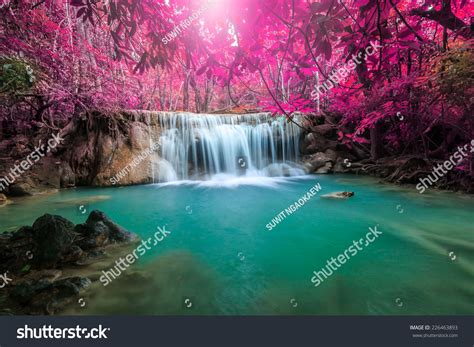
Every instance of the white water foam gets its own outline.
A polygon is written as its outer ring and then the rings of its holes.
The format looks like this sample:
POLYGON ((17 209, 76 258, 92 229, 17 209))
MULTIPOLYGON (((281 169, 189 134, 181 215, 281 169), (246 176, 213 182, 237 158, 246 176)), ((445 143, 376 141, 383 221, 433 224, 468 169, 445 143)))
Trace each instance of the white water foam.
POLYGON ((246 182, 257 181, 255 177, 283 177, 304 175, 305 171, 301 166, 295 164, 299 159, 300 128, 292 123, 288 123, 284 120, 271 117, 269 113, 263 113, 243 115, 219 115, 159 112, 158 115, 162 131, 160 139, 161 147, 160 162, 154 164, 158 175, 156 182, 184 181, 190 180, 207 181, 221 184, 229 185, 242 184, 236 182, 246 182))

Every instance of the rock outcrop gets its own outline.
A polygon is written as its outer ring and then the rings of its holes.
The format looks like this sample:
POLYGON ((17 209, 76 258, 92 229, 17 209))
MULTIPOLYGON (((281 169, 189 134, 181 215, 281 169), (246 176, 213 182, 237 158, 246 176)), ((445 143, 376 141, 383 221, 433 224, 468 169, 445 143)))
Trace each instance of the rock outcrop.
POLYGON ((337 133, 338 129, 333 124, 338 122, 330 116, 326 115, 315 118, 316 125, 310 126, 310 131, 306 133, 303 137, 301 145, 301 151, 303 155, 302 161, 308 173, 323 174, 352 172, 352 163, 367 158, 367 154, 356 146, 348 147, 340 142, 337 133))
POLYGON ((343 173, 352 171, 351 167, 354 159, 354 155, 348 152, 340 151, 336 151, 332 149, 328 149, 324 152, 318 152, 313 154, 307 155, 303 157, 303 162, 305 167, 309 173, 321 174, 336 173, 343 173))
POLYGON ((80 119, 74 119, 64 130, 65 141, 64 145, 66 162, 68 166, 64 167, 62 181, 80 185, 102 186, 144 184, 151 183, 153 179, 152 163, 158 161, 157 143, 160 132, 161 132, 157 117, 153 113, 143 111, 109 115, 95 112, 80 119), (94 122, 93 127, 88 124, 94 122))
MULTIPOLYGON (((87 113, 79 117, 73 118, 65 127, 58 131, 63 140, 60 144, 28 169, 24 174, 15 177, 15 181, 2 192, 9 196, 18 196, 33 195, 49 192, 53 192, 60 188, 69 188, 82 185, 91 186, 129 185, 151 183, 153 178, 152 167, 151 163, 158 161, 157 143, 160 132, 160 125, 156 117, 150 112, 136 112, 122 113, 110 115, 98 112, 87 113), (146 154, 151 144, 155 144, 155 149, 146 154), (115 182, 110 179, 120 173, 120 178, 115 182)), ((53 135, 40 130, 32 139, 20 134, 0 142, 0 178, 6 176, 11 168, 18 165, 34 151, 37 144, 46 142, 53 135)))
POLYGON ((0 312, 20 314, 52 314, 63 308, 89 287, 91 279, 81 276, 62 276, 65 269, 69 273, 80 270, 87 264, 105 258, 107 247, 114 244, 124 244, 133 243, 139 240, 136 235, 124 229, 115 223, 102 212, 93 210, 84 224, 75 225, 63 217, 46 214, 36 220, 32 226, 24 226, 14 232, 5 232, 0 234, 0 274, 7 274, 13 281, 3 288, 4 301, 0 301, 0 312))

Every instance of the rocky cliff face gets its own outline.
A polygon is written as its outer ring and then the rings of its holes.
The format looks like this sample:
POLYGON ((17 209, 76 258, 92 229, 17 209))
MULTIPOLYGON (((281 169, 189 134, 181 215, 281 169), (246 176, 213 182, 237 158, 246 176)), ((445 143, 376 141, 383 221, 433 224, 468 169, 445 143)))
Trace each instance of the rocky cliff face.
MULTIPOLYGON (((51 191, 55 189, 86 185, 91 186, 129 185, 148 183, 153 181, 152 162, 158 159, 157 145, 160 129, 157 118, 148 112, 134 112, 109 115, 97 112, 92 112, 73 119, 64 128, 57 131, 63 139, 58 146, 24 172, 16 177, 14 182, 8 185, 4 191, 7 195, 13 196, 30 195, 51 191)), ((40 142, 44 143, 53 135, 42 131, 32 139, 23 135, 0 141, 0 177, 6 176, 15 165, 21 166, 21 162, 25 160, 40 142)))
POLYGON ((151 113, 134 113, 108 116, 104 115, 98 115, 98 119, 88 119, 76 121, 70 125, 70 140, 65 143, 66 152, 62 155, 66 165, 63 171, 62 183, 67 184, 100 186, 121 185, 127 185, 149 183, 153 181, 152 162, 158 159, 157 144, 160 130, 157 118, 151 113), (70 182, 73 178, 74 182, 70 182))
POLYGON ((338 141, 337 129, 333 124, 338 123, 334 120, 330 119, 326 116, 320 116, 310 128, 310 131, 302 138, 301 149, 303 156, 303 164, 309 173, 321 174, 334 173, 352 172, 357 165, 352 164, 365 158, 369 155, 361 148, 356 146, 350 148, 338 141))

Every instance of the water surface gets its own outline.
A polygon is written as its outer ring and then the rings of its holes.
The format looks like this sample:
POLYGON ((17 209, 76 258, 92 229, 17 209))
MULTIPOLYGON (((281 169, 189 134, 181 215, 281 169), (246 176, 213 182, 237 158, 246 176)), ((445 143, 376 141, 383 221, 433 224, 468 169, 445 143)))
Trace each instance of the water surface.
POLYGON ((186 181, 175 184, 160 184, 119 188, 95 188, 65 190, 53 195, 17 200, 15 204, 0 208, 0 230, 12 230, 22 225, 31 225, 36 218, 45 213, 62 215, 76 223, 84 222, 91 209, 103 210, 116 222, 146 239, 154 234, 159 226, 171 231, 171 235, 149 251, 110 285, 104 288, 99 283, 89 296, 85 307, 75 306, 66 312, 72 314, 254 314, 415 315, 474 314, 474 200, 471 196, 454 193, 429 191, 421 195, 414 189, 382 184, 373 179, 347 175, 323 175, 287 178, 243 177, 217 177, 213 180, 199 183, 186 181), (317 287, 310 281, 314 271, 321 269, 331 257, 336 257, 376 225, 384 233, 371 244, 349 260, 317 287), (300 198, 316 183, 321 183, 322 191, 270 231, 265 226, 276 215, 300 198), (355 192, 355 196, 347 200, 322 200, 321 195, 342 190, 355 192))

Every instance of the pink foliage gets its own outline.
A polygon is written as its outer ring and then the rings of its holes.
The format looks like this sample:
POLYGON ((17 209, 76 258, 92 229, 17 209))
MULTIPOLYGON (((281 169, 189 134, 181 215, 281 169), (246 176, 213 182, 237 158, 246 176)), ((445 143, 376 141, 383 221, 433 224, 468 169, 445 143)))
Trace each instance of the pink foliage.
POLYGON ((4 21, 0 26, 0 50, 2 55, 20 55, 37 65, 44 77, 35 92, 42 95, 44 102, 55 101, 53 116, 65 115, 92 108, 119 109, 187 109, 201 111, 247 105, 290 117, 297 113, 309 114, 335 112, 342 115, 340 140, 367 143, 367 131, 381 123, 387 124, 385 139, 389 145, 398 148, 435 124, 442 113, 444 122, 461 122, 456 125, 462 127, 463 108, 458 105, 440 106, 441 94, 431 89, 426 80, 432 69, 431 59, 441 53, 443 45, 458 47, 472 37, 470 22, 473 12, 473 4, 463 0, 427 0, 421 7, 418 0, 349 0, 345 1, 231 0, 210 1, 188 0, 54 0, 40 1, 24 0, 0 9, 4 21), (366 57, 336 86, 316 100, 311 93, 316 86, 328 81, 329 75, 369 46, 375 41, 382 47, 374 54, 366 57), (414 121, 416 116, 424 126, 425 130, 410 130, 407 122, 414 121), (396 120, 396 114, 404 115, 404 121, 396 120), (443 21, 443 16, 451 16, 451 21, 443 21), (448 36, 443 38, 443 28, 448 36), (349 125, 354 131, 346 131, 349 125))

